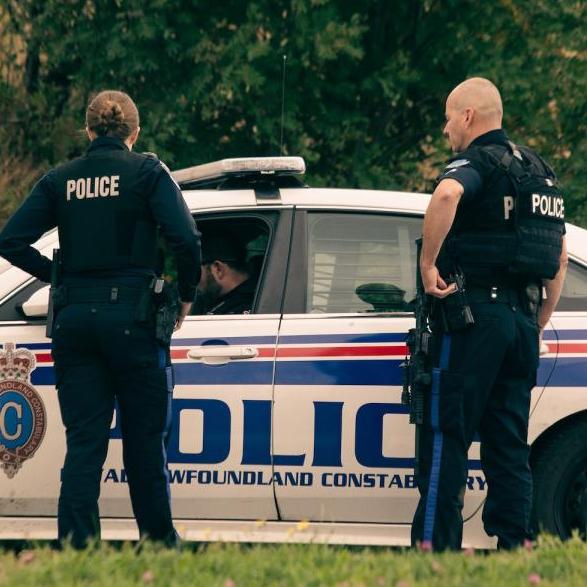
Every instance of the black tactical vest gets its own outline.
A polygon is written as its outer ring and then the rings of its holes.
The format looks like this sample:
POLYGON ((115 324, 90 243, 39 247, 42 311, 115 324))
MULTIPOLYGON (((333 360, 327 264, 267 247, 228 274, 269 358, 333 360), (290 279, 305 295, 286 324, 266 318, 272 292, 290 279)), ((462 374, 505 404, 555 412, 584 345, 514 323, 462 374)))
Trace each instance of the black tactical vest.
POLYGON ((57 203, 57 218, 64 271, 66 274, 97 270, 117 270, 136 267, 155 269, 157 264, 157 225, 150 211, 148 197, 161 172, 161 164, 154 156, 131 152, 121 140, 109 137, 100 137, 93 141, 85 155, 58 167, 50 174, 57 203))
POLYGON ((488 218, 495 218, 496 212, 503 213, 504 222, 498 227, 488 231, 460 229, 455 221, 456 228, 448 237, 446 251, 457 265, 466 273, 476 277, 499 275, 506 277, 525 279, 552 279, 558 272, 564 232, 564 199, 554 173, 532 150, 509 143, 509 147, 498 145, 479 146, 495 165, 496 172, 492 177, 497 181, 505 175, 510 180, 511 194, 501 193, 491 184, 484 189, 492 197, 482 198, 474 211, 481 223, 488 218))

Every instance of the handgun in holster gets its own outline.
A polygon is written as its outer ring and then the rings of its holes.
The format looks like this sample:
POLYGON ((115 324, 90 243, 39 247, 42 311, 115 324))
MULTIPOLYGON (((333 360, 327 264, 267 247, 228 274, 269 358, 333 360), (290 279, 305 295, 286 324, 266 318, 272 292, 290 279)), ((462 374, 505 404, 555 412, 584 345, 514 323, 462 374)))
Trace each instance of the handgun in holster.
POLYGON ((155 337, 158 342, 165 346, 169 346, 179 313, 179 298, 176 287, 172 284, 168 283, 161 277, 154 277, 139 299, 135 314, 136 321, 140 323, 148 323, 152 321, 155 329, 155 337))
POLYGON ((447 280, 447 285, 455 284, 457 288, 455 292, 436 302, 440 312, 443 330, 448 333, 464 330, 474 324, 474 317, 470 307, 466 291, 464 274, 458 270, 450 274, 447 280))
POLYGON ((46 328, 46 334, 47 338, 51 338, 53 333, 54 320, 59 309, 65 305, 66 292, 62 282, 62 262, 60 249, 54 249, 51 268, 51 284, 49 294, 48 308, 46 328))
POLYGON ((536 282, 530 282, 525 286, 521 297, 524 310, 529 314, 536 317, 538 314, 542 301, 542 285, 536 282))

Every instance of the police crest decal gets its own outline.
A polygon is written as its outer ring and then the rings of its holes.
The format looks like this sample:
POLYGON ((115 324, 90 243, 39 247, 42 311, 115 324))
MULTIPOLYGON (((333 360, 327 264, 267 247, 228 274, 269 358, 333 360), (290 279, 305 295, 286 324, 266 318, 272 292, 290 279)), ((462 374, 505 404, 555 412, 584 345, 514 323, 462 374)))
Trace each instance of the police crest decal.
POLYGON ((44 404, 39 394, 30 384, 30 375, 36 365, 36 360, 34 354, 23 348, 16 349, 14 343, 5 343, 0 351, 0 465, 9 479, 13 478, 22 466, 24 461, 32 457, 40 445, 45 434, 47 418, 44 404))

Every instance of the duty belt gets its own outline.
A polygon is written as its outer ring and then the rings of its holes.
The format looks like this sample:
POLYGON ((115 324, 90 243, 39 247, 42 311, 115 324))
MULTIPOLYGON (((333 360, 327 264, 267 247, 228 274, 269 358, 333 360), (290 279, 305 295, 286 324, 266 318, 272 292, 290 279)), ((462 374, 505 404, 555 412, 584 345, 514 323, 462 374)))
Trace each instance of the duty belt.
POLYGON ((145 289, 143 288, 124 286, 113 286, 109 287, 103 286, 60 286, 64 289, 63 294, 63 301, 68 304, 73 303, 111 303, 138 302, 145 289))
POLYGON ((469 286, 466 291, 468 300, 473 303, 488 302, 499 303, 520 304, 523 293, 523 288, 489 286, 485 287, 475 286, 469 286))

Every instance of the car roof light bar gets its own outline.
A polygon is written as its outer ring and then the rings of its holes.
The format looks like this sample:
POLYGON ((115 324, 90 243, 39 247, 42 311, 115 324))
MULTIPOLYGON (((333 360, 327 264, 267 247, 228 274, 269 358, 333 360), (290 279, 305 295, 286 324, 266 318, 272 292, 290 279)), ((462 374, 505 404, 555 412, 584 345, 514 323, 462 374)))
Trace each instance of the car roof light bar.
POLYGON ((306 166, 303 157, 258 157, 254 158, 230 158, 179 170, 172 172, 172 176, 178 184, 195 184, 208 181, 238 176, 289 175, 300 175, 305 173, 306 166))

